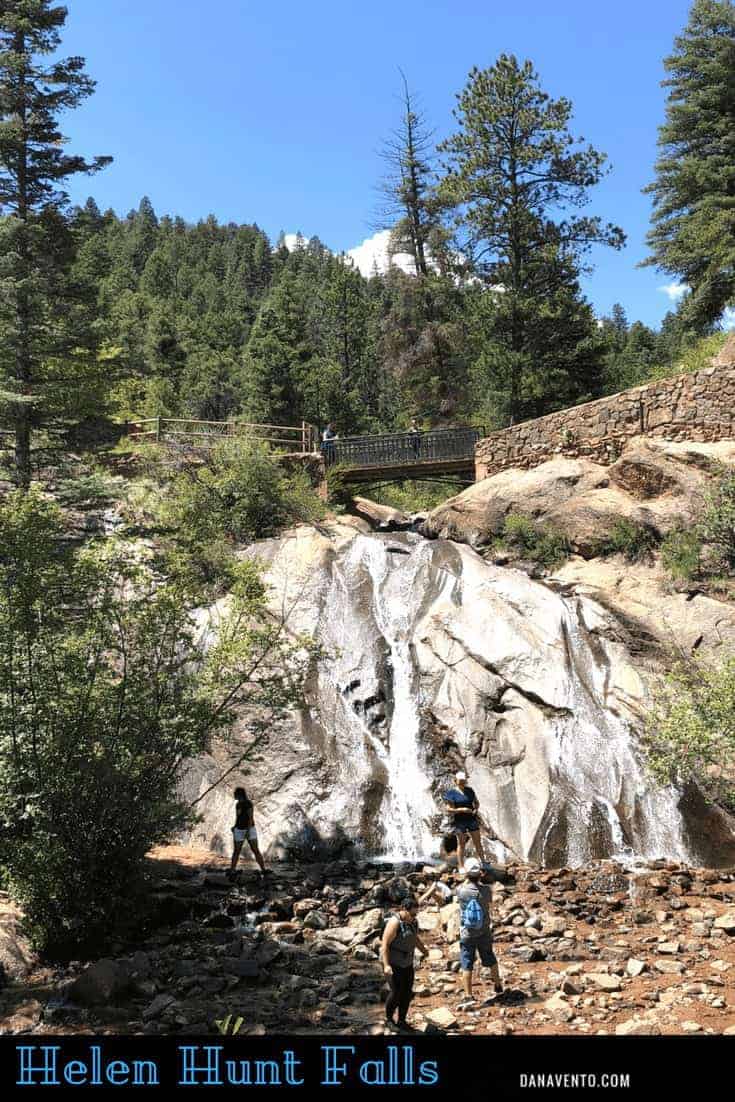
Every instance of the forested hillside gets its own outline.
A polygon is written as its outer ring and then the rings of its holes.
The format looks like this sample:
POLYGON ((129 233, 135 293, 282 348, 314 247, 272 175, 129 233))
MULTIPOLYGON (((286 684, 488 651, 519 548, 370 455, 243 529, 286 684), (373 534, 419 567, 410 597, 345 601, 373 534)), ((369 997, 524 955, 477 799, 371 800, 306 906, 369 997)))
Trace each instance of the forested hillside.
MULTIPOLYGON (((474 278, 451 271, 412 275, 396 266, 365 280, 348 257, 335 255, 317 238, 297 238, 294 249, 271 242, 258 225, 222 225, 212 216, 192 226, 170 215, 158 216, 146 198, 124 218, 100 212, 92 198, 73 218, 79 241, 77 269, 92 295, 104 387, 100 397, 105 415, 117 419, 177 415, 216 420, 242 416, 249 420, 297 425, 303 419, 322 426, 331 419, 343 433, 401 428, 415 415, 430 424, 461 420, 501 425, 506 419, 501 401, 489 402, 490 368, 499 297, 474 278)), ((621 306, 599 323, 580 294, 567 336, 576 352, 566 371, 559 369, 526 400, 527 414, 538 414, 609 393, 673 368, 698 339, 673 312, 657 332, 637 321, 630 325, 621 306)))
MULTIPOLYGON (((112 425, 144 417, 172 416, 334 426, 340 435, 403 429, 416 417, 423 427, 466 422, 492 429, 615 392, 661 373, 702 366, 722 338, 717 330, 729 301, 727 255, 702 268, 662 254, 659 238, 676 237, 687 202, 686 187, 666 160, 668 146, 686 138, 670 123, 663 130, 651 245, 663 268, 682 278, 680 306, 656 332, 614 307, 610 317, 598 317, 581 289, 593 247, 623 248, 625 230, 592 210, 595 186, 611 171, 606 154, 576 134, 572 101, 548 96, 532 63, 503 53, 486 69, 472 68, 457 99, 452 130, 440 143, 406 80, 393 131, 383 147, 382 202, 373 215, 403 261, 364 277, 348 256, 335 254, 317 238, 272 242, 257 224, 220 224, 212 214, 193 225, 145 199, 126 216, 100 209, 91 197, 82 208, 70 205, 68 181, 80 173, 95 174, 112 160, 64 155, 58 112, 78 106, 95 88, 78 58, 47 68, 42 60, 59 44, 65 11, 38 0, 26 0, 5 19, 0 66, 0 391, 8 475, 26 487, 52 453, 113 437, 112 425)), ((691 24, 666 66, 673 72, 670 118, 709 81, 719 104, 713 125, 729 127, 731 107, 727 78, 733 8, 708 2, 694 5, 691 24), (693 58, 711 50, 717 66, 692 77, 693 58)), ((692 254, 712 253, 702 240, 692 254)))

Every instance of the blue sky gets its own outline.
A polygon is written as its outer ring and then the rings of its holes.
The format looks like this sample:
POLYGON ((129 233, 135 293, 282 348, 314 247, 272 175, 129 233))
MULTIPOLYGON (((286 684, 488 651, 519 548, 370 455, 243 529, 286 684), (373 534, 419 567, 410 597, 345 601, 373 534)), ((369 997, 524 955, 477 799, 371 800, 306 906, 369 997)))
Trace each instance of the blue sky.
POLYGON ((690 0, 619 0, 615 6, 580 0, 463 0, 341 0, 213 0, 207 5, 198 0, 67 0, 69 15, 62 52, 86 56, 88 72, 99 82, 94 96, 63 122, 74 152, 114 155, 115 163, 97 177, 74 183, 75 202, 93 193, 100 205, 125 213, 147 193, 159 213, 179 214, 192 222, 213 212, 222 221, 256 222, 274 238, 281 229, 317 235, 334 250, 349 250, 371 236, 376 184, 382 170, 378 150, 399 116, 399 66, 405 71, 440 139, 451 131, 454 100, 472 66, 489 67, 501 51, 532 59, 547 93, 570 98, 575 108, 573 130, 608 154, 613 171, 594 191, 589 210, 621 225, 629 237, 622 253, 599 249, 594 253, 595 273, 584 285, 600 315, 620 300, 631 318, 656 324, 672 304, 661 288, 674 282, 669 275, 635 266, 644 256, 651 200, 640 191, 652 178, 657 132, 664 114, 663 58, 687 20, 690 0))

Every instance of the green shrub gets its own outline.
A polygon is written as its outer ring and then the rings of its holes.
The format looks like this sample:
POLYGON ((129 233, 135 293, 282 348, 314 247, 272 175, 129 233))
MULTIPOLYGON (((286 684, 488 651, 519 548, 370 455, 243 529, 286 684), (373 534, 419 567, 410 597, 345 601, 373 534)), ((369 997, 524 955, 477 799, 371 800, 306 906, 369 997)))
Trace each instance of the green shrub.
POLYGON ((661 557, 663 567, 673 579, 681 581, 689 581, 700 577, 702 569, 702 541, 697 529, 684 529, 680 528, 672 531, 665 537, 661 544, 661 557))
POLYGON ((213 738, 227 734, 240 710, 247 706, 254 743, 265 736, 274 719, 302 701, 303 680, 313 654, 305 640, 287 641, 283 623, 269 613, 266 588, 253 561, 239 564, 228 613, 218 622, 215 640, 208 641, 196 613, 200 591, 189 587, 183 573, 163 578, 132 562, 116 544, 75 553, 65 544, 62 516, 56 506, 34 493, 13 493, 0 502, 0 875, 23 908, 36 947, 65 955, 128 930, 139 905, 144 854, 193 819, 177 792, 179 769, 186 760, 210 749, 213 738))
POLYGON ((498 540, 499 544, 514 552, 520 557, 539 563, 547 568, 552 568, 560 564, 570 553, 569 542, 565 536, 552 527, 540 527, 529 516, 518 513, 511 513, 506 516, 501 535, 498 540))
POLYGON ((324 515, 324 506, 304 472, 287 472, 263 443, 236 439, 221 442, 199 463, 189 460, 174 476, 162 500, 162 518, 174 533, 178 542, 193 552, 225 540, 242 543, 277 535, 283 528, 298 522, 314 522, 324 515))
POLYGON ((531 518, 523 514, 515 513, 510 513, 505 518, 502 531, 502 539, 506 545, 523 553, 530 554, 534 549, 539 537, 539 531, 531 518))
POLYGON ((705 508, 701 524, 702 539, 710 546, 713 559, 712 568, 731 572, 735 567, 735 470, 726 470, 721 475, 714 489, 706 495, 705 508))
POLYGON ((368 492, 367 496, 377 502, 397 509, 408 514, 429 512, 443 504, 450 498, 460 493, 463 488, 459 483, 436 483, 413 480, 406 481, 377 488, 368 492))
POLYGON ((597 553, 602 556, 620 553, 630 562, 640 562, 651 558, 653 552, 660 542, 660 537, 652 528, 620 517, 614 524, 607 538, 601 543, 597 553))
POLYGON ((102 505, 117 496, 121 491, 120 481, 114 479, 104 471, 95 470, 64 479, 60 482, 54 494, 55 499, 61 504, 68 507, 72 507, 84 504, 93 504, 102 505))
POLYGON ((657 686, 653 708, 646 726, 644 745, 648 765, 656 778, 663 783, 683 784, 696 781, 708 798, 717 802, 731 811, 735 810, 735 656, 715 664, 693 657, 681 658, 666 679, 657 686))
POLYGON ((346 479, 346 467, 342 464, 334 464, 326 468, 327 496, 330 507, 338 513, 343 512, 351 506, 354 495, 354 491, 346 479))

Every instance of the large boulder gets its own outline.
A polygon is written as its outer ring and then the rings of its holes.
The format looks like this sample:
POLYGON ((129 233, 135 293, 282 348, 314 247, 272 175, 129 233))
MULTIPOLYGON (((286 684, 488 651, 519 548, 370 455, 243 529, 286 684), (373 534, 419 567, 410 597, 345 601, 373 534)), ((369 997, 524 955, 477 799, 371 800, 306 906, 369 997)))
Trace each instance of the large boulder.
POLYGON ((377 503, 369 499, 358 496, 353 499, 352 506, 359 517, 367 521, 373 530, 384 531, 399 531, 412 529, 413 521, 409 515, 393 507, 377 503))
POLYGON ((608 608, 625 631, 629 648, 641 658, 680 648, 687 652, 731 652, 735 647, 735 606, 703 593, 679 592, 671 586, 660 561, 630 564, 621 554, 609 557, 586 560, 576 555, 554 571, 551 581, 560 584, 568 595, 574 594, 592 599, 608 608))
POLYGON ((72 1000, 86 1006, 105 1006, 114 1005, 115 998, 125 991, 130 981, 130 968, 126 963, 108 959, 102 959, 87 967, 83 973, 74 981, 69 990, 69 994, 72 1000))
POLYGON ((586 557, 594 556, 620 518, 648 528, 660 536, 679 526, 691 524, 701 511, 706 489, 720 463, 735 464, 735 442, 701 443, 679 443, 643 437, 632 438, 616 462, 607 467, 585 459, 556 458, 529 470, 509 469, 473 485, 429 514, 421 529, 428 537, 458 540, 479 547, 489 544, 501 533, 508 513, 521 513, 566 535, 573 550, 586 557))

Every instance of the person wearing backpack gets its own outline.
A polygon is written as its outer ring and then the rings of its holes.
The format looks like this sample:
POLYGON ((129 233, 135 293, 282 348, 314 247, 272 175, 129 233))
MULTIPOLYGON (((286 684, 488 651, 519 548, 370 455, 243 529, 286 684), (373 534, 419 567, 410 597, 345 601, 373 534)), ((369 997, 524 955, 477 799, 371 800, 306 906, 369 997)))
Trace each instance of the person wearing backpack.
POLYGON ((385 1005, 386 1024, 396 1025, 399 1030, 409 1029, 406 1020, 407 1011, 413 996, 414 970, 414 953, 417 948, 424 958, 428 953, 419 935, 417 920, 419 905, 414 896, 408 896, 401 901, 397 913, 389 917, 384 929, 381 945, 380 956, 384 974, 391 979, 391 986, 385 1005), (397 1009, 398 1021, 393 1020, 397 1009))
POLYGON ((464 1009, 474 1003, 473 988, 473 968, 477 954, 483 966, 489 968, 495 994, 503 991, 497 959, 493 950, 490 911, 492 895, 490 884, 482 883, 483 865, 475 858, 468 858, 464 867, 464 882, 452 892, 445 884, 435 885, 422 897, 422 901, 432 895, 440 898, 442 902, 456 901, 460 908, 460 967, 464 992, 464 998, 459 1008, 464 1009))

